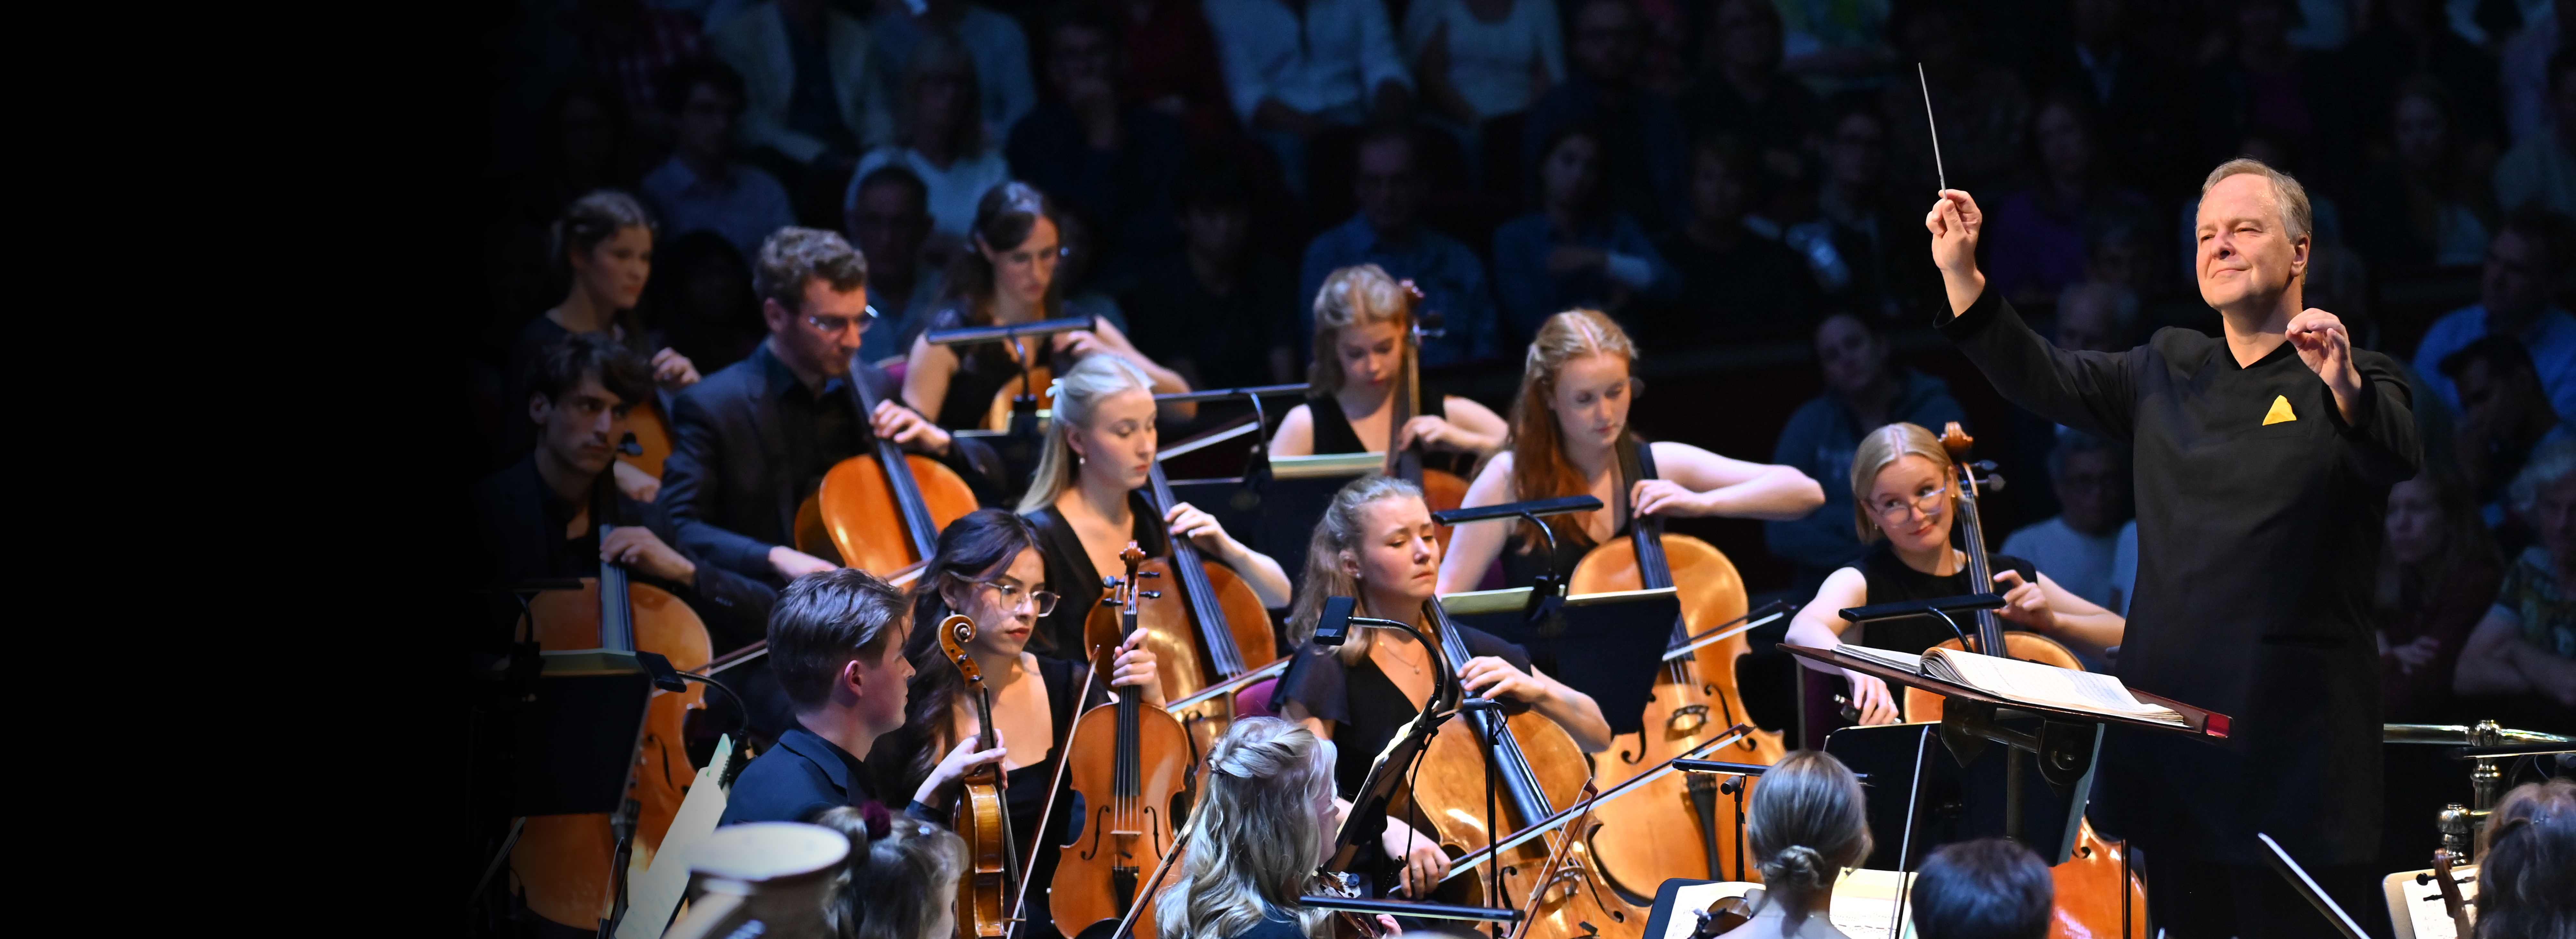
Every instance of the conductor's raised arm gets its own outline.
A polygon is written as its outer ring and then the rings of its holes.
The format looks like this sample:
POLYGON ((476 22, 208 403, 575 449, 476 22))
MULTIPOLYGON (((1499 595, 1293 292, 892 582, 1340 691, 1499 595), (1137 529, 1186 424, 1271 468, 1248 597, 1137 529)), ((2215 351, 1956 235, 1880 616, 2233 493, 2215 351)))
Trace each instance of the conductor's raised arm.
POLYGON ((1985 216, 1965 191, 1944 190, 1925 218, 1934 261, 1941 273, 1952 314, 1935 325, 1986 375, 2004 397, 2052 421, 2108 439, 2125 442, 2133 436, 2134 383, 2129 372, 2131 353, 2070 352, 2059 348, 2029 328, 2007 301, 1986 291, 1986 279, 1976 264, 1976 252, 1985 216))

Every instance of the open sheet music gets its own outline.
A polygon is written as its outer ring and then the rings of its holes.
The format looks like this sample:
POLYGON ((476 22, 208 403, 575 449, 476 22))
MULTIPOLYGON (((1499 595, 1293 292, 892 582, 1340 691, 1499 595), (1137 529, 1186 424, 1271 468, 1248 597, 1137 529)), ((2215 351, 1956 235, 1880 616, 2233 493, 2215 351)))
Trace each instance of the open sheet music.
POLYGON ((1840 653, 1955 684, 1967 686, 2005 699, 2075 711, 2134 718, 2185 728, 2190 726, 2182 715, 2168 708, 2139 702, 2116 677, 1939 647, 1920 655, 1846 644, 1836 647, 1840 653))

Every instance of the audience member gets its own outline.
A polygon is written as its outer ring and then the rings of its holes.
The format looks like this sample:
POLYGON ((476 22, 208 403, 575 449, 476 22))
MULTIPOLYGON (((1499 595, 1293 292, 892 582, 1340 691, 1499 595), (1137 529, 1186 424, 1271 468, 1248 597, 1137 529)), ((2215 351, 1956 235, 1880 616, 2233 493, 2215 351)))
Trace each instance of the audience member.
MULTIPOLYGON (((2088 282, 2068 286, 2058 297, 2053 338, 2057 347, 2071 351, 2123 352, 2133 347, 2139 304, 2134 294, 2114 285, 2088 282)), ((2065 510, 2056 491, 2057 449, 2068 429, 2023 410, 2014 409, 2006 438, 2009 455, 2005 464, 2022 468, 2000 497, 2019 518, 2051 518, 2065 510)), ((2116 610, 2122 605, 2087 593, 2088 601, 2116 610)))
POLYGON ((1751 921, 1722 935, 1719 939, 1814 939, 1846 936, 1826 919, 1836 884, 1845 868, 1858 867, 1872 850, 1864 793, 1857 778, 1840 760, 1820 750, 1797 750, 1782 759, 1755 782, 1743 829, 1763 879, 1764 893, 1751 921))
POLYGON ((2159 275, 2171 269, 2162 266, 2156 251, 2158 228, 2155 218, 2131 213, 2117 213, 2088 226, 2085 232, 2085 282, 2114 287, 2128 295, 2132 307, 2142 297, 2170 295, 2179 282, 2159 275))
POLYGON ((1008 163, 976 115, 980 65, 954 37, 936 32, 911 45, 897 98, 898 109, 893 144, 872 151, 859 163, 844 201, 844 212, 855 206, 858 183, 882 166, 904 166, 925 183, 936 251, 959 250, 980 201, 989 190, 1011 178, 1008 163))
POLYGON ((880 73, 889 88, 899 87, 912 72, 912 60, 933 37, 944 37, 971 58, 971 66, 979 80, 967 96, 986 140, 1001 140, 1034 105, 1036 99, 1028 43, 1018 20, 968 0, 923 0, 919 2, 880 3, 870 20, 880 73))
POLYGON ((565 25, 581 43, 582 54, 595 78, 618 93, 627 111, 638 116, 656 112, 666 72, 701 54, 701 30, 688 17, 636 0, 579 0, 565 17, 565 25))
POLYGON ((2061 90, 2044 98, 2032 121, 2031 136, 2040 172, 2034 185, 2005 197, 1994 216, 1989 276, 1995 287, 2019 305, 2043 306, 2063 289, 2082 280, 2086 263, 2087 231, 2116 215, 2144 215, 2148 209, 2144 196, 2116 184, 2102 153, 2089 101, 2079 91, 2061 90))
POLYGON ((2416 479, 2397 484, 2390 493, 2386 521, 2387 545, 2374 598, 2382 676, 2383 719, 2390 722, 2438 722, 2448 717, 2454 669, 2468 636, 2493 603, 2503 574, 2471 489, 2448 462, 2435 455, 2416 479))
POLYGON ((1573 12, 1570 51, 1574 74, 1542 95, 1531 107, 1524 131, 1524 165, 1538 165, 1543 146, 1567 125, 1588 124, 1598 135, 1604 193, 1610 208, 1627 213, 1649 231, 1660 232, 1680 222, 1672 205, 1682 194, 1683 133, 1679 116, 1666 96, 1637 84, 1645 27, 1633 0, 1582 0, 1573 12))
POLYGON ((2563 419, 2576 419, 2576 316, 2552 303, 2552 293, 2576 267, 2576 225, 2566 217, 2528 207, 2510 216, 2488 248, 2481 284, 2481 302, 2444 315, 2430 327, 2417 349, 2412 365, 2425 381, 2456 413, 2462 403, 2456 386, 2439 368, 2443 359, 2487 335, 2514 337, 2527 349, 2553 407, 2563 419))
POLYGON ((2156 196, 2185 190, 2194 171, 2188 96, 2175 93, 2186 86, 2184 76, 2164 63, 2124 27, 2130 4, 2121 0, 2068 0, 2067 7, 2072 41, 2040 56, 2033 76, 2042 87, 2078 89, 2095 114, 2096 160, 2111 170, 2111 177, 2156 196))
POLYGON ((2089 281, 2066 286, 2057 299, 2055 342, 2059 347, 2073 351, 2122 352, 2136 346, 2139 302, 2135 294, 2116 284, 2089 281))
POLYGON ((2553 98, 2556 90, 2558 55, 2576 44, 2566 42, 2564 36, 2571 23, 2576 25, 2576 4, 2565 0, 2554 0, 2538 17, 2527 20, 2522 30, 2502 45, 2500 77, 2503 111, 2510 141, 2516 145, 2567 126, 2567 122, 2555 117, 2553 98))
POLYGON ((2525 783, 2508 792, 2496 806, 2480 834, 2480 880, 2476 905, 2476 936, 2480 939, 2576 936, 2576 893, 2566 886, 2576 875, 2576 784, 2562 777, 2543 783, 2525 783))
POLYGON ((1251 240, 1254 190, 1239 164, 1204 152, 1190 160, 1177 182, 1175 223, 1184 236, 1183 246, 1157 260, 1138 281, 1128 303, 1138 348, 1179 373, 1194 388, 1216 388, 1295 381, 1299 295, 1294 273, 1282 259, 1256 249, 1251 240))
POLYGON ((712 373, 744 358, 765 338, 747 262, 726 238, 712 231, 699 231, 678 237, 654 253, 658 275, 648 279, 639 307, 644 321, 670 348, 704 372, 712 373))
POLYGON ((904 355, 913 337, 921 331, 946 285, 944 269, 927 253, 933 225, 929 210, 929 188, 922 178, 903 165, 886 164, 856 178, 856 195, 845 221, 853 243, 869 261, 871 272, 870 301, 881 321, 864 334, 859 354, 864 361, 877 362, 904 355))
POLYGON ((1919 63, 1921 80, 1912 82, 1901 76, 1884 87, 1879 103, 1884 114, 1909 116, 1892 121, 1891 136, 1899 162, 1893 175, 1909 191, 1930 192, 1938 187, 1944 167, 1950 188, 1974 191, 2003 188, 2025 160, 2033 101, 2020 78, 2008 68, 1975 58, 1975 38, 1980 24, 1972 8, 1960 0, 1925 0, 1898 6, 1889 22, 1889 33, 1905 57, 1919 63), (1930 129, 1924 121, 1910 119, 1924 108, 1927 82, 1931 109, 1938 117, 1942 160, 1935 161, 1930 129))
POLYGON ((770 173, 730 158, 736 120, 743 110, 744 86, 740 75, 720 61, 699 58, 673 68, 661 92, 660 107, 670 116, 676 140, 673 155, 641 181, 642 193, 655 205, 666 231, 681 235, 702 230, 720 233, 744 256, 753 253, 771 232, 795 223, 792 205, 784 187, 770 173))
MULTIPOLYGON (((1934 429, 1966 417, 1943 380, 1906 368, 1891 367, 1887 342, 1863 319, 1844 312, 1827 318, 1816 330, 1815 343, 1826 391, 1794 412, 1780 436, 1772 463, 1791 466, 1814 480, 1850 479, 1853 456, 1863 435, 1870 430, 1900 421, 1934 429)), ((1825 505, 1802 520, 1765 523, 1767 545, 1773 554, 1796 565, 1798 580, 1792 592, 1812 594, 1828 574, 1861 556, 1866 551, 1854 528, 1850 488, 1827 485, 1825 505)))
POLYGON ((1819 219, 1790 229, 1784 240, 1793 245, 1807 244, 1806 261, 1829 302, 1880 323, 1913 322, 1931 314, 1932 301, 1939 297, 1937 272, 1911 232, 1920 226, 1921 211, 1915 200, 1895 198, 1887 179, 1887 119, 1864 97, 1847 97, 1825 123, 1824 160, 1826 170, 1817 201, 1819 219))
MULTIPOLYGON (((2230 45, 2228 53, 2199 68, 2199 84, 2191 109, 2200 117, 2195 166, 2248 154, 2239 147, 2250 134, 2275 142, 2289 159, 2281 162, 2258 156, 2275 166, 2296 166, 2313 157, 2321 166, 2347 147, 2353 138, 2338 102, 2342 100, 2340 80, 2325 54, 2290 46, 2288 34, 2298 12, 2291 0, 2239 0, 2222 24, 2230 45)), ((2305 178, 2334 177, 2331 173, 2301 173, 2305 178)))
POLYGON ((2452 383, 2460 400, 2461 412, 2454 443, 2454 456, 2480 502, 2488 505, 2489 524, 2503 523, 2501 501, 2508 486, 2538 447, 2576 434, 2551 405, 2540 384, 2529 353, 2512 337, 2492 334, 2442 358, 2441 374, 2452 383))
POLYGON ((835 939, 940 939, 957 933, 955 915, 957 884, 966 866, 966 844, 954 833, 917 817, 897 818, 882 806, 871 803, 855 807, 843 806, 822 811, 812 822, 839 832, 850 840, 850 852, 827 910, 827 922, 835 939))
POLYGON ((2531 203, 2564 215, 2576 216, 2576 53, 2562 51, 2551 57, 2547 68, 2549 92, 2546 103, 2553 117, 2551 124, 2524 137, 2498 161, 2493 173, 2497 206, 2509 212, 2531 203))
POLYGON ((2127 597, 2113 594, 2112 575, 2117 543, 2129 518, 2130 458, 2122 446, 2079 431, 2064 430, 2047 457, 2047 470, 2061 513, 2012 532, 2003 543, 2001 552, 2029 560, 2037 569, 2075 595, 2107 609, 2124 608, 2127 597))
POLYGON ((1186 122, 1194 138, 1202 140, 1240 133, 1220 67, 1215 36, 1200 3, 1195 0, 1102 0, 1116 15, 1121 27, 1124 72, 1121 91, 1130 102, 1150 107, 1186 122))
MULTIPOLYGON (((2456 96, 2452 133, 2464 141, 2491 146, 2502 140, 2502 98, 2495 58, 2447 27, 2444 21, 2442 0, 2378 0, 2368 20, 2370 25, 2341 51, 2348 68, 2338 91, 2353 101, 2375 105, 2394 99, 2402 85, 2429 77, 2456 96)), ((2365 110, 2358 130, 2366 140, 2389 134, 2391 113, 2365 110)))
POLYGON ((1692 150, 1690 188, 1692 215, 1688 225, 1656 242, 1660 253, 1679 275, 1679 288, 1661 304, 1653 304, 1639 335, 1651 346, 1791 338, 1803 330, 1820 298, 1803 262, 1795 252, 1747 227, 1744 217, 1756 198, 1761 171, 1752 153, 1729 137, 1704 136, 1692 150))
POLYGON ((1227 86, 1236 114, 1279 159, 1291 190, 1306 196, 1306 152, 1319 133, 1371 123, 1392 127, 1410 112, 1414 81, 1404 68, 1383 2, 1374 0, 1207 0, 1203 9, 1217 40, 1227 86))
POLYGON ((1711 7, 1700 57, 1703 66, 1690 87, 1679 98, 1676 105, 1690 139, 1701 140, 1718 133, 1737 137, 1772 175, 1793 179, 1805 177, 1802 152, 1819 114, 1819 101, 1813 93, 1783 72, 1783 26, 1778 9, 1768 0, 1720 0, 1711 7))
MULTIPOLYGON (((1500 325, 1482 261, 1462 243, 1421 223, 1419 215, 1422 184, 1418 177, 1414 141, 1404 130, 1383 130, 1364 137, 1356 149, 1358 213, 1347 222, 1320 233, 1308 247, 1302 264, 1299 298, 1313 298, 1333 270, 1374 263, 1398 279, 1413 281, 1425 294, 1424 310, 1442 314, 1445 335, 1423 339, 1420 361, 1426 368, 1487 360, 1499 354, 1500 325)), ((1313 334, 1312 310, 1300 300, 1300 340, 1313 334)))
POLYGON ((1449 122, 1473 152, 1478 139, 1474 133, 1492 118, 1525 111, 1538 96, 1566 78, 1561 20, 1555 0, 1413 0, 1405 10, 1401 38, 1428 113, 1449 122))
POLYGON ((736 69, 745 81, 746 105, 739 134, 746 145, 774 154, 764 164, 796 171, 786 181, 799 190, 809 188, 817 177, 850 167, 866 150, 891 138, 893 129, 891 108, 867 27, 857 19, 830 6, 827 0, 766 0, 713 25, 707 42, 714 53, 736 69))
POLYGON ((552 220, 566 205, 588 193, 604 190, 631 191, 642 173, 629 112, 616 91, 591 79, 574 81, 557 92, 546 109, 546 160, 539 177, 527 181, 527 189, 518 201, 524 216, 539 224, 552 220))
POLYGON ((2035 853, 2015 840, 1987 838, 1947 844, 1927 857, 1910 895, 1917 933, 1924 939, 2045 939, 2050 933, 2055 885, 2049 868, 2035 853))
POLYGON ((2455 116, 2458 110, 2450 93, 2430 78, 2418 78, 2399 84, 2390 100, 2389 153, 2377 160, 2365 177, 2364 190, 2382 195, 2357 202, 2352 238, 2377 271, 2402 272, 2431 267, 2455 267, 2477 263, 2487 252, 2490 189, 2477 162, 2462 153, 2455 116))
POLYGON ((1541 194, 1541 210, 1506 223, 1494 235, 1495 288, 1503 309, 1506 347, 1524 346, 1547 317, 1566 309, 1589 308, 1603 311, 1635 328, 1638 303, 1678 299, 1681 282, 1632 217, 1603 204, 1600 137, 1585 124, 1568 124, 1554 132, 1535 171, 1541 194))
POLYGON ((1774 0, 1784 19, 1784 69, 1801 78, 1819 96, 1875 89, 1894 60, 1887 43, 1890 0, 1774 0))
MULTIPOLYGON (((2547 714, 2546 706, 2576 707, 2576 441, 2561 441, 2537 451, 2514 482, 2511 493, 2516 513, 2538 533, 2538 542, 2525 549, 2508 567, 2495 602, 2466 641, 2456 668, 2453 691, 2463 697, 2482 697, 2481 712, 2502 719, 2512 709, 2495 698, 2519 698, 2540 705, 2532 714, 2547 714)), ((2507 719, 2506 726, 2525 726, 2507 719)))
POLYGON ((1187 149, 1186 133, 1179 121, 1164 113, 1126 100, 1117 87, 1121 73, 1118 23, 1109 12, 1079 0, 1068 0, 1049 14, 1043 33, 1046 71, 1054 94, 1012 129, 1007 152, 1014 175, 1050 194, 1099 233, 1100 270, 1107 279, 1118 280, 1179 244, 1171 203, 1173 179, 1187 149))

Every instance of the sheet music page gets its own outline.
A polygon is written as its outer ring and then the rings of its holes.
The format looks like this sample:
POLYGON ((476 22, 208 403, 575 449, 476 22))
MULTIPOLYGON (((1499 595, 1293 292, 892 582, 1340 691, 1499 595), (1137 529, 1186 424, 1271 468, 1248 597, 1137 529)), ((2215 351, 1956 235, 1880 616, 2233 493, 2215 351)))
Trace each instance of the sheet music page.
MULTIPOLYGON (((2408 873, 2389 875, 2400 880, 2395 889, 2401 891, 2405 899, 2405 908, 2416 939, 2460 939, 2442 896, 2440 886, 2435 883, 2416 884, 2408 873)), ((2462 866, 2453 868, 2464 902, 2469 903, 2474 926, 2474 902, 2478 894, 2477 866, 2462 866)), ((2427 869, 2416 873, 2430 876, 2431 870, 2427 869)))
POLYGON ((1922 655, 1848 644, 1837 646, 1838 651, 1890 667, 1899 669, 1915 674, 1922 674, 1922 655))
POLYGON ((2113 713, 2182 726, 2188 726, 2179 714, 2165 707, 2140 703, 2116 677, 2035 663, 1939 648, 1926 655, 1928 672, 1998 695, 2078 710, 2113 713))
POLYGON ((647 853, 639 842, 629 872, 629 903, 627 915, 620 923, 614 939, 654 939, 662 934, 685 895, 690 871, 686 850, 713 832, 727 804, 727 794, 716 782, 735 753, 733 736, 721 737, 708 766, 700 769, 647 871, 643 862, 647 853))

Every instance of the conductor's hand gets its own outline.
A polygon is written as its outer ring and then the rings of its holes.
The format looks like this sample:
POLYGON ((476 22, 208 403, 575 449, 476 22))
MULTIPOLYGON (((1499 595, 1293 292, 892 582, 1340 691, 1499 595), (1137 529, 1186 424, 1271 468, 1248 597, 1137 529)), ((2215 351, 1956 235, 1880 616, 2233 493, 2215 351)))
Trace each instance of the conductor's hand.
POLYGON ((880 401, 870 416, 872 431, 878 439, 892 441, 907 448, 936 455, 948 453, 953 435, 922 417, 920 413, 893 401, 880 401))
POLYGON ((1887 684, 1877 677, 1846 670, 1845 675, 1850 684, 1852 705, 1860 712, 1859 724, 1864 726, 1894 724, 1901 720, 1887 684))
POLYGON ((1389 817, 1381 843, 1388 856, 1403 862, 1398 890, 1406 896, 1418 899, 1426 895, 1446 876, 1450 866, 1450 859, 1428 833, 1418 832, 1400 819, 1389 817))
POLYGON ((2325 382, 2334 395, 2338 407, 2347 421, 2353 420, 2362 389, 2362 381, 2354 364, 2349 333, 2338 317, 2321 309, 2310 308, 2291 319, 2287 327, 2286 338, 2297 350, 2303 362, 2325 382))
POLYGON ((2041 632, 2053 632, 2056 626, 2054 616, 2046 595, 2039 584, 2025 581, 2017 571, 2005 570, 1994 575, 1993 581, 2003 592, 2006 606, 1997 612, 2003 618, 2041 632))
POLYGON ((601 544, 601 561, 623 565, 653 577, 682 584, 693 584, 696 567, 691 560, 666 544, 648 528, 641 526, 617 526, 601 544))
POLYGON ((1982 212, 1969 194, 1963 191, 1946 189, 1941 191, 1939 200, 1927 213, 1925 223, 1932 236, 1931 251, 1936 267, 1941 271, 1954 314, 1964 312, 1983 292, 1984 278, 1976 265, 1976 251, 1984 220, 1982 212))
POLYGON ((1499 657, 1482 656, 1468 660, 1459 671, 1459 679, 1470 694, 1498 700, 1511 700, 1534 705, 1545 699, 1550 690, 1532 677, 1499 657))
POLYGON ((1165 703, 1155 655, 1144 643, 1150 632, 1143 629, 1137 629, 1118 648, 1109 684, 1114 687, 1136 689, 1141 701, 1159 706, 1165 703))
POLYGON ((914 800, 935 807, 947 803, 947 790, 974 768, 1001 762, 1007 755, 1007 745, 998 729, 994 733, 995 747, 989 750, 980 749, 980 735, 969 735, 958 743, 934 768, 914 795, 914 800))

